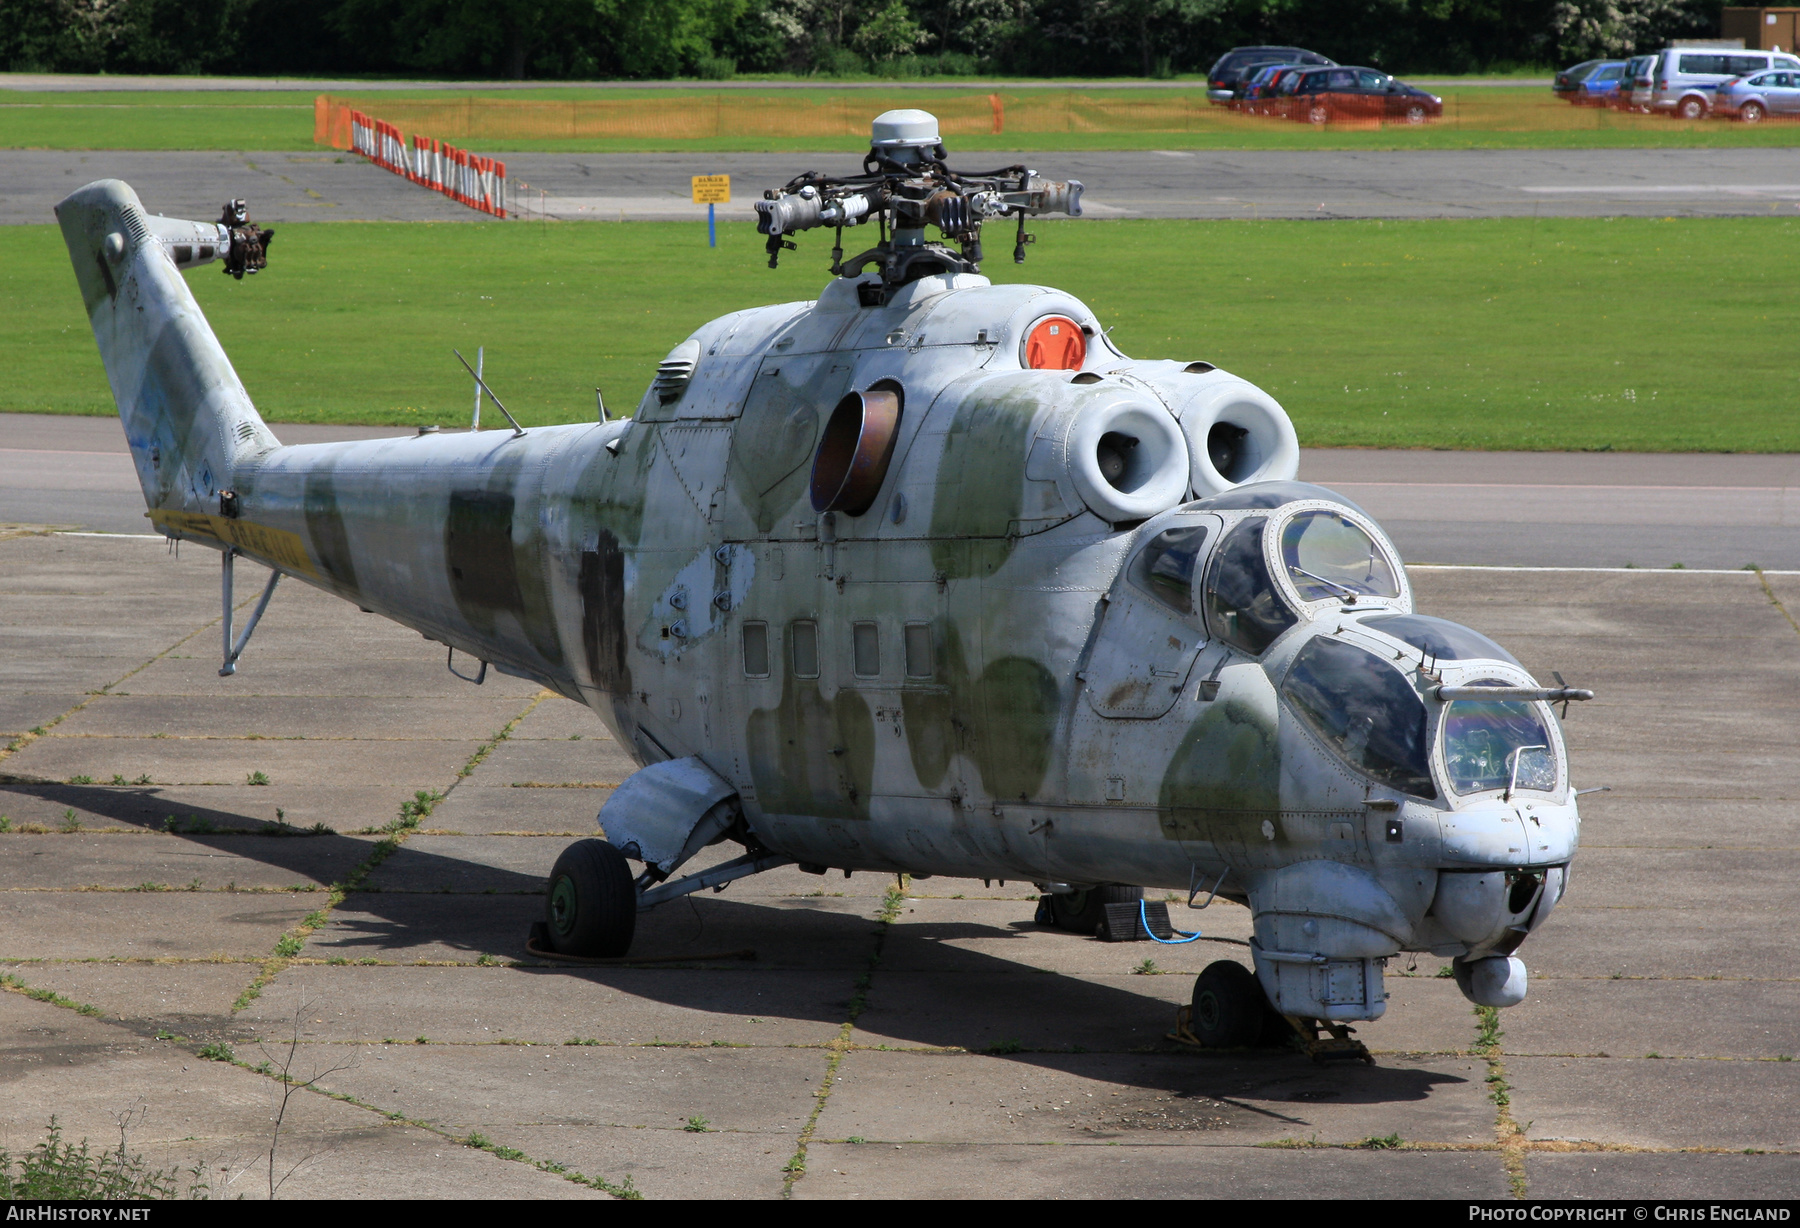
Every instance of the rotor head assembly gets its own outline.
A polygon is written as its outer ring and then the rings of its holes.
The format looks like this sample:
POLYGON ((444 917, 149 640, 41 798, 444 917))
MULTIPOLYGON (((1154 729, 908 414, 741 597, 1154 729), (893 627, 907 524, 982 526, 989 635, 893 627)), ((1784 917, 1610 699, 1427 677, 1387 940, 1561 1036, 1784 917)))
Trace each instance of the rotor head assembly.
POLYGON ((1035 236, 1025 231, 1025 218, 1050 212, 1080 217, 1083 186, 1079 181, 1049 181, 1022 164, 974 173, 950 169, 936 117, 922 110, 906 109, 883 112, 872 122, 870 147, 860 175, 832 176, 809 171, 754 202, 771 269, 777 266, 781 251, 797 247, 787 236, 816 227, 833 227, 837 233, 830 269, 835 276, 857 277, 874 265, 881 278, 861 292, 866 303, 882 302, 904 284, 932 274, 978 272, 983 258, 981 227, 985 221, 1011 216, 1018 220, 1013 257, 1020 264, 1035 236), (842 252, 842 230, 875 221, 880 235, 875 245, 845 261, 842 252))

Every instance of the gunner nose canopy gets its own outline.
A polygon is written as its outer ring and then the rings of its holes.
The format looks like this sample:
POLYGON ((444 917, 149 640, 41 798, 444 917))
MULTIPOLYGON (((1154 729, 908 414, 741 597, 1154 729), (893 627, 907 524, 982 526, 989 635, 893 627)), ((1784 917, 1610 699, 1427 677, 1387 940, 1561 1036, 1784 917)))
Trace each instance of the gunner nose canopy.
POLYGON ((1407 678, 1387 662, 1361 647, 1320 635, 1307 642, 1296 657, 1281 688, 1282 694, 1310 728, 1349 764, 1384 784, 1425 800, 1439 796, 1431 777, 1427 714, 1424 703, 1407 678))

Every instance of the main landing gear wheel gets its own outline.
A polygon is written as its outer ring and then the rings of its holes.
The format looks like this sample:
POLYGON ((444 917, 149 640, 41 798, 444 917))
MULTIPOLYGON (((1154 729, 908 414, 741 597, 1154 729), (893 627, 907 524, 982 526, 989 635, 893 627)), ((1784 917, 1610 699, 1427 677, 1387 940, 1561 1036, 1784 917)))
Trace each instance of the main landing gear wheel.
POLYGON ((1255 974, 1236 961, 1222 960, 1209 965, 1197 979, 1186 1024, 1195 1039, 1207 1048, 1244 1048, 1263 1043, 1272 1030, 1270 1021, 1273 1011, 1255 974))
POLYGON ((1143 898, 1142 887, 1113 884, 1103 884, 1071 895, 1053 895, 1049 897, 1049 923, 1059 928, 1073 932, 1091 935, 1096 934, 1105 918, 1105 906, 1110 903, 1134 903, 1143 898))
POLYGON ((637 895, 634 879, 626 859, 614 846, 600 839, 585 839, 568 846, 559 856, 550 875, 546 899, 545 923, 551 948, 560 954, 589 958, 621 957, 628 952, 634 935, 637 912, 637 895))

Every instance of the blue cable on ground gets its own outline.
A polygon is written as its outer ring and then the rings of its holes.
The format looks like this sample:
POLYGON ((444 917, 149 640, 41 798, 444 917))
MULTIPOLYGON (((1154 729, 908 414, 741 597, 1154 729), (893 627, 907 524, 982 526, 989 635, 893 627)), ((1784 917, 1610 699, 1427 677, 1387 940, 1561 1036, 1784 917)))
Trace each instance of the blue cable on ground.
POLYGON ((1179 934, 1183 936, 1170 939, 1162 939, 1153 932, 1148 924, 1146 902, 1140 897, 1140 921, 1145 932, 1152 940, 1165 945, 1183 945, 1197 940, 1203 936, 1199 931, 1189 934, 1171 929, 1172 933, 1179 934))

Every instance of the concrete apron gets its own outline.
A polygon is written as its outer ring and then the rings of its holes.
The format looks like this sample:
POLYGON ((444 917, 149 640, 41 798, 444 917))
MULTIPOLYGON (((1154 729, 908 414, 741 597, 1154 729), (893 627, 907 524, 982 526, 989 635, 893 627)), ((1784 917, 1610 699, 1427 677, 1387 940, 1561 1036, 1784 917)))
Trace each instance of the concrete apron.
POLYGON ((1532 995, 1490 1034, 1431 958, 1395 967, 1388 1016, 1362 1029, 1378 1064, 1321 1068, 1292 1053, 1193 1054, 1162 1039, 1206 963, 1243 956, 1249 918, 1229 905, 1174 916, 1210 940, 1179 948, 1103 944, 1034 926, 1030 886, 930 879, 891 896, 892 880, 779 871, 645 915, 636 952, 662 965, 595 969, 545 966, 522 945, 550 862, 592 819, 627 763, 590 714, 503 676, 477 690, 447 677, 433 645, 298 585, 281 590, 235 679, 217 678, 214 556, 120 537, 22 536, 0 539, 0 775, 0 972, 0 1146, 16 1155, 38 1142, 53 1112, 69 1138, 114 1146, 118 1114, 134 1110, 127 1148, 164 1167, 199 1165, 214 1192, 266 1197, 271 1142, 284 1196, 602 1197, 631 1183, 649 1197, 1300 1195, 1756 1197, 1791 1192, 1800 1173, 1800 1066, 1791 1021, 1800 1002, 1784 941, 1796 919, 1792 728, 1800 667, 1800 588, 1783 578, 1667 571, 1533 573, 1423 568, 1413 575, 1420 609, 1495 633, 1533 668, 1599 691, 1566 725, 1578 784, 1614 787, 1585 800, 1586 832, 1568 897, 1527 947, 1532 995), (256 1066, 316 1081, 274 1126, 282 1086, 256 1066), (419 793, 445 795, 410 827, 396 822, 419 793))

